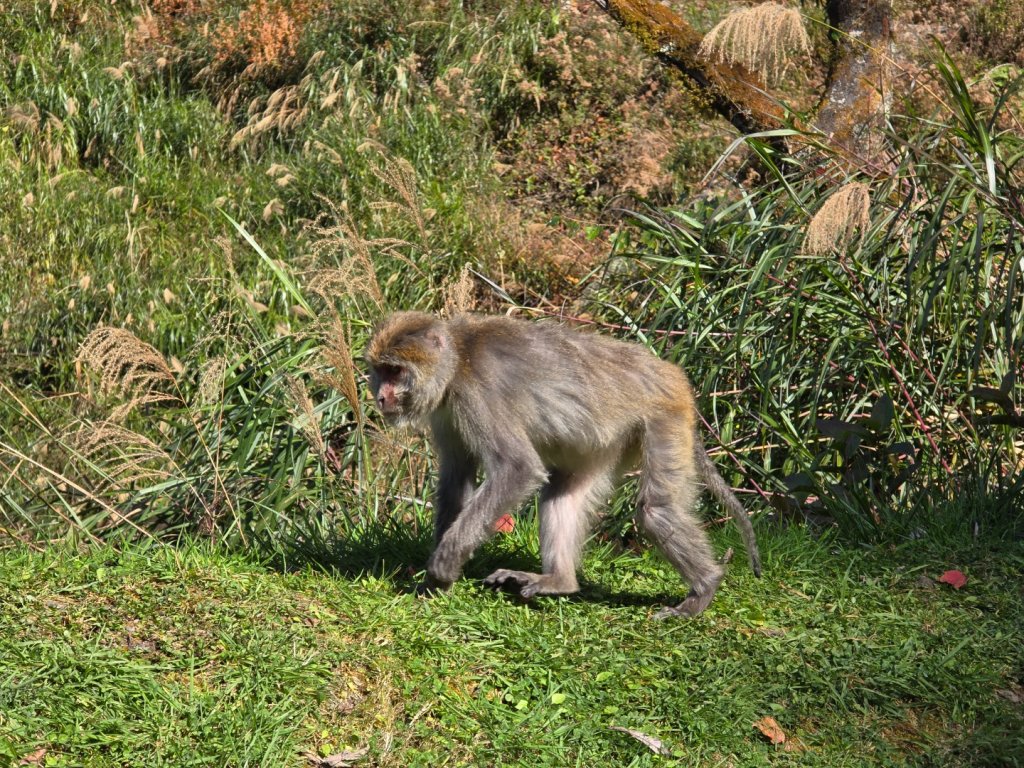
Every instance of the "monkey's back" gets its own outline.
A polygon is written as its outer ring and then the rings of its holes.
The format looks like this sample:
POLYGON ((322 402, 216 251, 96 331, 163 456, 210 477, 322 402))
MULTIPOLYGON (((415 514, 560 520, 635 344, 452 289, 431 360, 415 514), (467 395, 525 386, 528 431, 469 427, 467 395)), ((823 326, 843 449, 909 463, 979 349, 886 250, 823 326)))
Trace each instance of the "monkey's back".
POLYGON ((631 433, 640 438, 647 420, 660 417, 677 418, 686 426, 695 427, 695 403, 692 389, 681 368, 660 359, 640 345, 547 322, 535 322, 477 315, 464 315, 451 319, 449 328, 458 357, 458 371, 450 392, 452 408, 486 408, 498 422, 523 424, 529 434, 549 452, 587 450, 602 446, 621 445, 631 433), (461 387, 459 382, 481 382, 483 387, 461 387), (486 404, 476 396, 481 390, 489 393, 486 404))

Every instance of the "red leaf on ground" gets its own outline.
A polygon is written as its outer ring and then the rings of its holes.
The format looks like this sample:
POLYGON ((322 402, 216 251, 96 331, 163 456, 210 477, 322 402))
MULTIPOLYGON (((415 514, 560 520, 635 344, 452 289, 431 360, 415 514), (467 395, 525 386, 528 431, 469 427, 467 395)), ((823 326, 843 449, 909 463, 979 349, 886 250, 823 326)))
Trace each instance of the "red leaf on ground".
POLYGON ((495 525, 495 529, 497 532, 506 534, 512 532, 515 526, 515 520, 510 514, 504 514, 497 522, 495 525))
POLYGON ((938 581, 950 585, 955 589, 959 589, 967 583, 967 578, 960 570, 947 570, 939 577, 938 581))
POLYGON ((785 742, 786 738, 785 734, 777 722, 773 717, 767 716, 752 724, 773 744, 781 744, 785 742))

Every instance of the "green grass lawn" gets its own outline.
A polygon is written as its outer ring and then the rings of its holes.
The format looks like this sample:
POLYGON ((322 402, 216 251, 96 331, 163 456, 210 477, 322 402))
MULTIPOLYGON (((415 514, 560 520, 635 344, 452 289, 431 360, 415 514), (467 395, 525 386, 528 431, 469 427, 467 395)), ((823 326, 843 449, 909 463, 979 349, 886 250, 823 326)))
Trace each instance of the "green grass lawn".
POLYGON ((13 548, 0 556, 0 757, 43 765, 304 765, 307 752, 323 755, 367 749, 358 765, 427 766, 450 765, 592 766, 693 765, 1020 765, 1024 760, 1024 603, 1024 546, 1000 541, 916 542, 869 551, 848 549, 798 530, 761 530, 766 576, 758 582, 738 556, 712 608, 694 621, 653 622, 650 617, 664 600, 679 599, 682 587, 663 561, 594 544, 585 565, 586 587, 578 599, 541 599, 529 606, 483 589, 478 581, 497 560, 532 560, 531 526, 527 522, 489 547, 450 593, 426 601, 412 595, 409 569, 375 575, 304 567, 293 573, 203 545, 33 551, 13 548), (772 745, 753 724, 774 717, 787 736, 786 745, 772 745), (613 725, 658 738, 672 755, 658 755, 613 725), (949 567, 965 571, 969 582, 959 591, 934 580, 949 567))

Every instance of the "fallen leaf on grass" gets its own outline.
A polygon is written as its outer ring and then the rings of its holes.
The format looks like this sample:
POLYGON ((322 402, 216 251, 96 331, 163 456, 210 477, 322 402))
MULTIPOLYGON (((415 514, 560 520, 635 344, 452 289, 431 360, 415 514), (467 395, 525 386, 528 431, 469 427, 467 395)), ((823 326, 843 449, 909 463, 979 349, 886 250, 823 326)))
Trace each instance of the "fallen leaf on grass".
POLYGON ((752 724, 773 744, 783 744, 786 740, 786 736, 784 732, 777 722, 773 717, 767 716, 752 724))
POLYGON ((498 520, 495 525, 495 530, 500 533, 511 533, 515 526, 515 519, 509 514, 503 514, 498 520))
POLYGON ((45 757, 48 751, 46 747, 42 747, 22 757, 18 764, 20 766, 29 766, 42 765, 45 757))
POLYGON ((643 744, 656 754, 664 756, 670 755, 671 751, 658 739, 647 735, 639 731, 618 726, 609 726, 610 729, 624 733, 630 736, 643 744))
POLYGON ((947 570, 939 577, 938 581, 949 585, 956 589, 962 588, 967 582, 966 576, 960 570, 947 570))
POLYGON ((348 750, 328 756, 322 757, 311 752, 304 753, 304 757, 306 757, 310 764, 316 768, 347 768, 356 762, 365 758, 368 753, 367 747, 355 750, 348 750))

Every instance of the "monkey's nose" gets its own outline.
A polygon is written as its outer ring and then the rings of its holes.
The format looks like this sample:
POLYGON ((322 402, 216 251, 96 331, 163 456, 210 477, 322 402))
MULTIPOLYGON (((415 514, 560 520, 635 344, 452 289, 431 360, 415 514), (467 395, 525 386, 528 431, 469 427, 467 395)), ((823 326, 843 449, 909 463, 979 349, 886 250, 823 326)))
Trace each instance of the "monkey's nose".
POLYGON ((385 397, 380 395, 377 399, 377 403, 379 408, 383 410, 385 406, 386 402, 385 397))

